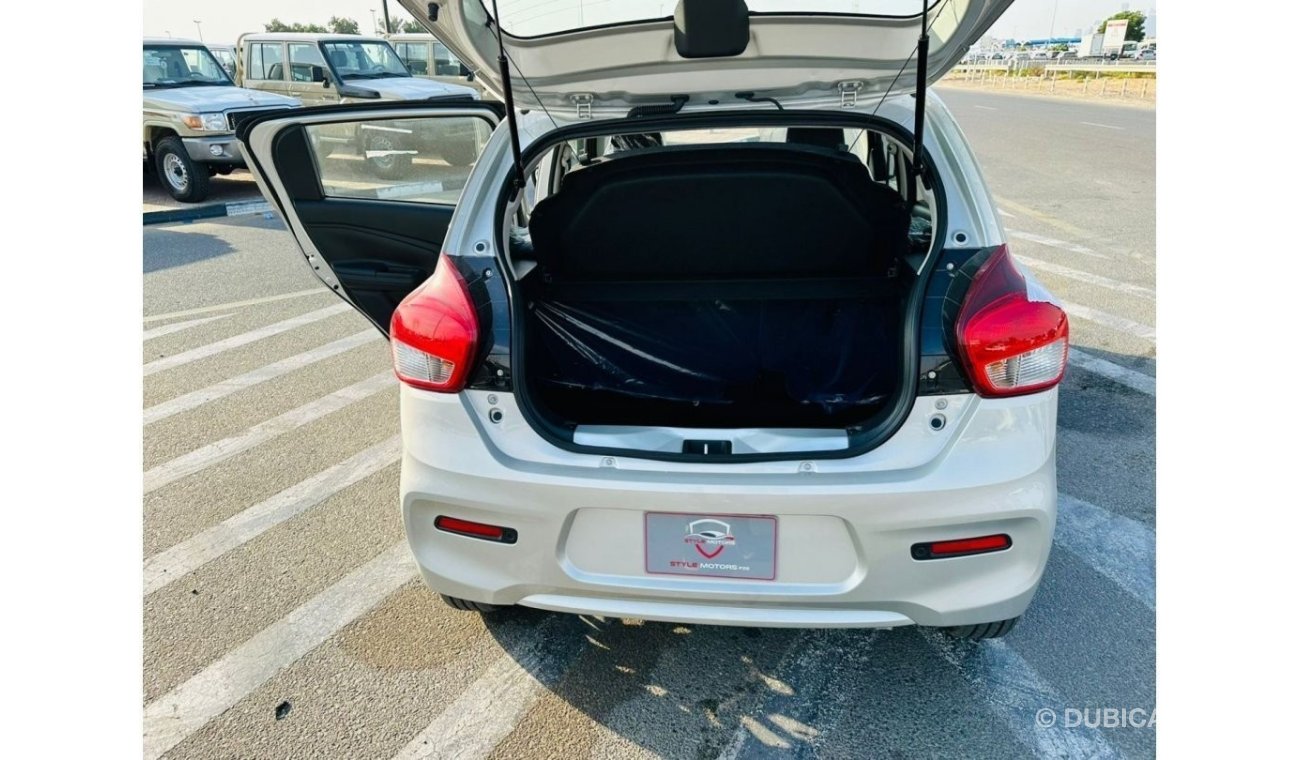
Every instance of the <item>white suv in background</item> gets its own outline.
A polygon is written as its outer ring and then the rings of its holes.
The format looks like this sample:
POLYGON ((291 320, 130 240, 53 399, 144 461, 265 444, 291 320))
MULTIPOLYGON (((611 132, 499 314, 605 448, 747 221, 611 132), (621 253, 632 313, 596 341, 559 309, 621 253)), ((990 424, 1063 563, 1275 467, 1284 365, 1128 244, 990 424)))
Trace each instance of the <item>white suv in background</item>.
POLYGON ((240 130, 262 190, 281 211, 316 274, 388 336, 401 389, 401 509, 411 549, 427 583, 457 607, 488 612, 511 604, 575 613, 714 624, 826 627, 936 626, 975 640, 1007 633, 1035 594, 1051 546, 1056 512, 1055 435, 1058 386, 1066 366, 1068 323, 1062 308, 1011 257, 992 197, 959 129, 938 97, 913 94, 942 75, 994 22, 1011 0, 948 1, 932 8, 921 45, 920 2, 681 0, 670 17, 657 2, 571 2, 539 15, 533 3, 501 1, 500 33, 510 69, 502 71, 490 1, 401 2, 494 92, 519 109, 514 115, 494 103, 394 103, 317 109, 257 120, 240 130), (414 155, 410 176, 392 183, 353 173, 353 162, 316 151, 318 133, 347 124, 378 128, 417 120, 438 123, 471 141, 478 157, 473 169, 459 169, 431 153, 414 155), (913 52, 928 50, 922 78, 913 52), (926 125, 917 151, 917 107, 926 125))

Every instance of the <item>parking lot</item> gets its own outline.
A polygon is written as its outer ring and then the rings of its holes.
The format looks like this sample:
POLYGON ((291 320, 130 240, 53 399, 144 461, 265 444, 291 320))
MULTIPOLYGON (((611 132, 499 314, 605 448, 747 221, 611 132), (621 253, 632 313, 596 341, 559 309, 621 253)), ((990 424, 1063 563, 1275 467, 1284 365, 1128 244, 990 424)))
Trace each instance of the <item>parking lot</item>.
MULTIPOLYGON (((419 581, 403 540, 398 507, 397 389, 385 343, 369 323, 317 283, 278 218, 253 215, 144 228, 144 699, 146 757, 732 757, 801 756, 844 757, 1024 756, 1149 757, 1154 755, 1155 663, 1155 110, 940 88, 982 163, 1016 256, 1063 301, 1071 317, 1072 362, 1061 389, 1058 442, 1060 509, 1055 548, 1037 598, 1011 636, 978 644, 955 644, 929 630, 813 631, 688 626, 517 610, 489 619, 447 608, 419 581), (1123 726, 1071 725, 1071 715, 1106 709, 1144 716, 1123 726)), ((246 172, 212 186, 246 201, 246 172)))

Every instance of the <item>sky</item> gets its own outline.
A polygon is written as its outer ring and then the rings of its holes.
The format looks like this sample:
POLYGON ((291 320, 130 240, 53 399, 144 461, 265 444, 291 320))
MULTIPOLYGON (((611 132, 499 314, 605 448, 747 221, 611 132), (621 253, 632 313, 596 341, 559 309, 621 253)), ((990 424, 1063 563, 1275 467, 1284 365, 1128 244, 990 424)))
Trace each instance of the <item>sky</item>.
MULTIPOLYGON (((371 8, 376 18, 382 18, 381 0, 144 0, 144 35, 198 38, 201 32, 204 41, 232 43, 244 31, 262 31, 262 25, 274 17, 286 22, 325 23, 333 14, 358 20, 363 34, 372 31, 371 8), (202 22, 199 28, 193 21, 197 19, 202 22)), ((1016 0, 990 31, 994 37, 1020 39, 1046 37, 1051 30, 1058 36, 1074 36, 1077 31, 1124 8, 1150 13, 1157 6, 1154 0, 1016 0)), ((407 15, 395 0, 389 0, 390 15, 407 19, 407 15)))

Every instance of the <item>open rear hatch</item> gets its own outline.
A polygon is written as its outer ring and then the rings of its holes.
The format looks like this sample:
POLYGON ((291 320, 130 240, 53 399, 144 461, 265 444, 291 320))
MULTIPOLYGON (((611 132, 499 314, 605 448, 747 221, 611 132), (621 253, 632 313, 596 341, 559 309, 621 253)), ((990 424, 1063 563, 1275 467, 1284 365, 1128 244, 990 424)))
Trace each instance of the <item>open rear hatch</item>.
POLYGON ((486 89, 503 98, 503 80, 492 8, 500 8, 502 46, 513 71, 527 79, 527 87, 515 85, 514 98, 521 109, 544 107, 555 113, 573 113, 579 108, 594 116, 621 116, 634 106, 671 102, 672 96, 687 96, 689 104, 731 103, 744 92, 775 98, 788 108, 831 104, 917 90, 918 70, 930 84, 940 78, 994 22, 1013 0, 715 0, 669 3, 658 0, 434 0, 398 0, 417 20, 449 47, 471 69, 486 89), (931 44, 922 69, 916 57, 923 3, 926 7, 931 44))

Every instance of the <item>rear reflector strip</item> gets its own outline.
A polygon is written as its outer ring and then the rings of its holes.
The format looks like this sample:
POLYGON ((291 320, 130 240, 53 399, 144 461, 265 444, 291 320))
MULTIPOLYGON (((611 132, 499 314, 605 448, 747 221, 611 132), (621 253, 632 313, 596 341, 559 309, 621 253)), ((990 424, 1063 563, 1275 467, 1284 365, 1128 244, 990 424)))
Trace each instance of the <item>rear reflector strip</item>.
POLYGON ((434 522, 434 526, 439 530, 453 534, 507 544, 514 544, 517 540, 517 533, 515 529, 484 524, 442 515, 437 517, 434 522))
POLYGON ((921 560, 966 556, 1000 551, 1010 548, 1012 542, 1008 534, 997 534, 988 536, 937 542, 913 544, 911 554, 914 559, 921 560))

